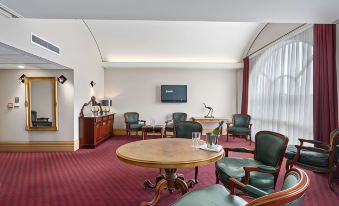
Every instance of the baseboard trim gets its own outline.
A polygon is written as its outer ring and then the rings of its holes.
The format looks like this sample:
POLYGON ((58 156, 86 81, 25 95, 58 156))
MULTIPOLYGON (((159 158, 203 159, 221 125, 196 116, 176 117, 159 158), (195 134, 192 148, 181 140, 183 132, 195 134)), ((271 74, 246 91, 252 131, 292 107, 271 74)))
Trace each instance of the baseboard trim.
MULTIPOLYGON (((126 134, 126 129, 124 128, 114 128, 113 131, 114 136, 125 136, 126 134)), ((205 128, 207 129, 203 129, 203 134, 206 134, 208 132, 212 132, 213 129, 209 129, 205 128)), ((146 135, 160 135, 157 133, 149 133, 146 135)), ((223 134, 226 134, 226 130, 224 128, 223 130, 223 134)), ((172 135, 172 133, 170 132, 167 133, 168 135, 172 135)), ((139 131, 138 134, 141 135, 141 131, 139 131)), ((134 133, 136 132, 132 132, 132 135, 136 134, 134 133)))
POLYGON ((0 151, 5 152, 13 151, 14 152, 46 152, 51 151, 75 151, 80 148, 79 147, 79 140, 74 140, 76 141, 43 141, 23 142, 0 142, 0 151))

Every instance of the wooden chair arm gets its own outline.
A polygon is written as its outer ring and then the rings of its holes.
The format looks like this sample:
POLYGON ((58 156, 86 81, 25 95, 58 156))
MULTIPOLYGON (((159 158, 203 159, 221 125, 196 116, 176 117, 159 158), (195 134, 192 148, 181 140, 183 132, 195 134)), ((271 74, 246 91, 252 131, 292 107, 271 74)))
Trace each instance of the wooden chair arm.
POLYGON ((235 189, 240 189, 242 192, 246 186, 246 185, 232 177, 230 179, 229 177, 230 190, 231 194, 235 195, 235 189))
POLYGON ((301 144, 305 142, 313 144, 320 145, 326 145, 322 143, 324 142, 316 140, 310 140, 301 138, 297 139, 299 140, 301 144))
POLYGON ((228 153, 229 151, 236 152, 245 153, 249 153, 254 154, 255 152, 256 151, 252 150, 246 148, 240 147, 238 148, 224 148, 225 153, 225 157, 228 157, 228 153))
POLYGON ((256 167, 254 166, 248 166, 244 167, 245 173, 245 178, 244 182, 245 184, 249 184, 250 180, 250 172, 254 171, 264 173, 272 174, 276 173, 279 169, 280 168, 277 168, 269 166, 263 165, 261 165, 256 167))
POLYGON ((249 126, 250 130, 252 126, 252 123, 250 123, 249 126))
POLYGON ((320 149, 320 148, 311 147, 303 146, 295 145, 295 146, 297 149, 297 155, 299 154, 300 156, 300 151, 302 150, 306 150, 315 152, 325 154, 330 154, 331 152, 330 148, 329 150, 320 149))

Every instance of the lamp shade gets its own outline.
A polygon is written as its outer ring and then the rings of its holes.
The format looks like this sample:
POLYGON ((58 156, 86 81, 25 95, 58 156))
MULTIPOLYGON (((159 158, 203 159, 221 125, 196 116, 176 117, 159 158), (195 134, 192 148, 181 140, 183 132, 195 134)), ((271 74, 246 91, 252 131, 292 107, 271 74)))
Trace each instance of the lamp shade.
POLYGON ((106 99, 102 100, 101 101, 102 106, 107 106, 111 107, 112 105, 112 100, 106 99))

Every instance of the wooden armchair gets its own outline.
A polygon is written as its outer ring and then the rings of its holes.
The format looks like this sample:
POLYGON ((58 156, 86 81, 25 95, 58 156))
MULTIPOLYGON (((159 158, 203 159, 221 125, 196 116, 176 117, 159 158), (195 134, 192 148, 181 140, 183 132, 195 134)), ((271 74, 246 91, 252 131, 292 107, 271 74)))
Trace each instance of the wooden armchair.
POLYGON ((268 131, 259 131, 255 137, 255 150, 251 150, 244 148, 224 148, 225 152, 225 157, 222 159, 216 162, 216 183, 219 183, 220 179, 224 185, 229 188, 231 187, 229 180, 230 178, 234 178, 245 184, 249 184, 262 190, 269 192, 274 190, 288 142, 288 138, 281 134, 268 131), (254 158, 248 158, 228 157, 228 152, 230 151, 254 154, 254 158))
POLYGON ((124 117, 125 121, 126 129, 127 136, 130 136, 132 130, 136 132, 136 135, 138 135, 138 131, 142 131, 142 127, 146 125, 146 121, 144 120, 140 120, 139 117, 139 113, 135 112, 126 112, 125 114, 124 112, 124 117))
POLYGON ((289 205, 298 206, 303 202, 305 193, 309 185, 309 179, 307 175, 304 171, 297 169, 292 169, 286 172, 283 185, 280 191, 276 192, 270 194, 257 188, 250 185, 244 184, 233 178, 230 179, 231 185, 232 185, 231 192, 229 192, 222 186, 217 184, 201 188, 192 192, 186 194, 182 198, 175 202, 172 206, 185 206, 189 205, 200 206, 205 206, 209 205, 218 206, 273 206, 289 205), (245 193, 251 196, 256 196, 257 199, 252 200, 249 202, 238 196, 235 196, 235 188, 241 190, 245 193))
POLYGON ((228 142, 229 135, 233 135, 233 137, 238 136, 242 137, 244 135, 247 140, 247 135, 249 138, 250 146, 251 144, 251 130, 252 124, 250 123, 251 117, 250 115, 242 114, 233 114, 231 123, 226 123, 227 127, 227 140, 228 142))
POLYGON ((328 184, 331 190, 334 190, 333 183, 333 175, 336 170, 336 166, 339 156, 339 128, 335 128, 330 134, 330 144, 325 144, 322 142, 317 140, 313 140, 299 139, 301 145, 292 145, 288 146, 285 156, 287 159, 286 165, 286 169, 290 169, 295 165, 299 166, 303 168, 322 173, 328 173, 328 184), (304 146, 304 143, 309 143, 314 145, 314 147, 304 146))
POLYGON ((166 139, 167 135, 167 132, 173 132, 174 130, 174 124, 181 121, 186 121, 187 119, 187 115, 186 113, 178 112, 174 112, 176 113, 172 113, 172 119, 170 120, 165 121, 165 130, 164 135, 166 139))

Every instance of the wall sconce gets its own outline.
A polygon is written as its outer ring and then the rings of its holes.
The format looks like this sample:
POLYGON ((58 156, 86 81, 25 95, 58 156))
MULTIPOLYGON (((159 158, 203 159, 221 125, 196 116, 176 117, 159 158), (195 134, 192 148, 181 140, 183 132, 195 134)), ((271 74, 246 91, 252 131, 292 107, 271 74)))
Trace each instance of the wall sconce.
POLYGON ((19 82, 24 83, 25 81, 25 79, 26 75, 24 74, 22 74, 19 79, 19 82))
POLYGON ((91 81, 90 84, 93 88, 94 86, 95 85, 97 84, 93 81, 91 81))
POLYGON ((67 81, 67 78, 63 75, 62 75, 56 79, 58 79, 58 83, 59 81, 62 85, 63 84, 67 81))

